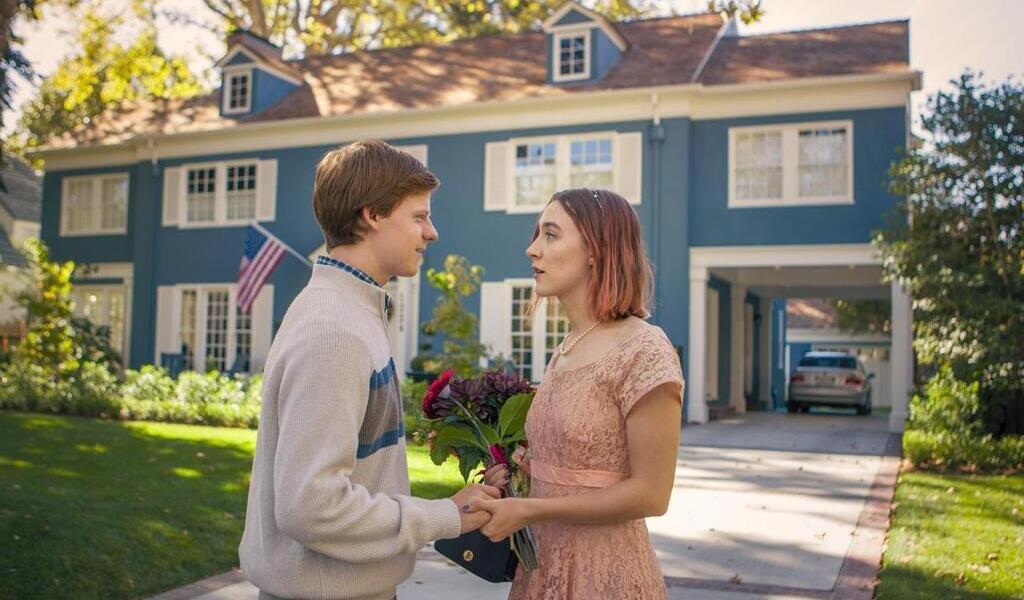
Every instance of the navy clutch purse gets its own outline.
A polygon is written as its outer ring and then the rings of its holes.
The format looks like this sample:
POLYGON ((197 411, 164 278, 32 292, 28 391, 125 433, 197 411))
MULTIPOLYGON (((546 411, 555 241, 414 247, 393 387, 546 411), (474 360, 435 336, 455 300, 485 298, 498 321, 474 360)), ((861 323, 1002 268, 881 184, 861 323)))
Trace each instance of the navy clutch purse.
POLYGON ((513 581, 519 561, 511 546, 509 539, 499 542, 493 542, 477 530, 460 535, 458 538, 434 541, 434 547, 439 553, 478 577, 491 582, 497 583, 513 581))

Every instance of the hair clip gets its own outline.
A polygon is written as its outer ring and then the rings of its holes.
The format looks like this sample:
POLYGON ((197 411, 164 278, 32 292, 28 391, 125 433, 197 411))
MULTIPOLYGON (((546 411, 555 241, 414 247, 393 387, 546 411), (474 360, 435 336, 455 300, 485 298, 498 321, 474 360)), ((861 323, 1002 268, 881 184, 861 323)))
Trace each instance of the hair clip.
POLYGON ((592 195, 595 200, 596 201, 600 201, 600 198, 597 191, 596 190, 592 190, 592 195))

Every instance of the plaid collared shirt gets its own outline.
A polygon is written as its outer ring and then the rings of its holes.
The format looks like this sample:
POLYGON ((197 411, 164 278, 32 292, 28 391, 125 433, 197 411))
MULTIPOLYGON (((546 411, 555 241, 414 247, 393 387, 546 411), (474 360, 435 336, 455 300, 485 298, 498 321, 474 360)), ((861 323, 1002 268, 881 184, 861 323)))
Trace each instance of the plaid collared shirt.
MULTIPOLYGON (((357 278, 367 283, 383 289, 385 287, 363 271, 355 267, 344 262, 329 256, 322 255, 317 258, 316 264, 330 266, 340 269, 351 274, 357 278)), ((385 293, 385 309, 389 319, 392 311, 392 299, 389 294, 385 293)))

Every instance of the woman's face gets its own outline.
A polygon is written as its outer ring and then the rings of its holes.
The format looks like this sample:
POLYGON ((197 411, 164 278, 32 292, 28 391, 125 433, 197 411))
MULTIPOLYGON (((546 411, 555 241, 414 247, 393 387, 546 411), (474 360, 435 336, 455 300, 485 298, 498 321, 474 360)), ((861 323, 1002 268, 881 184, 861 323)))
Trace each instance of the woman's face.
POLYGON ((560 202, 552 201, 547 206, 539 218, 539 233, 527 249, 526 254, 531 260, 536 284, 535 291, 540 297, 568 297, 581 288, 585 291, 591 272, 591 258, 581 233, 560 202))

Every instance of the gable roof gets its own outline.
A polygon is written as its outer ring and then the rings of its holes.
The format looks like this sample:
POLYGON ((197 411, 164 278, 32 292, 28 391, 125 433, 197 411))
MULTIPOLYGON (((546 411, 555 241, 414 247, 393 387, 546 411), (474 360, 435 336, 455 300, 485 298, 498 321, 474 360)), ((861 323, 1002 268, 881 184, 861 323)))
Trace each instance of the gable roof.
POLYGON ((41 182, 29 165, 14 157, 8 155, 3 157, 2 172, 3 183, 6 189, 0 188, 0 203, 14 219, 36 222, 40 222, 41 206, 41 182))
POLYGON ((602 79, 568 87, 547 84, 545 35, 542 31, 482 36, 452 42, 282 61, 292 71, 300 74, 305 83, 257 115, 228 119, 219 114, 220 91, 187 100, 139 101, 105 114, 51 142, 49 149, 124 143, 134 137, 227 129, 255 122, 305 117, 353 115, 568 95, 594 91, 690 84, 703 63, 696 84, 707 86, 825 76, 909 71, 908 21, 883 23, 747 37, 720 37, 724 20, 715 12, 632 21, 615 24, 630 47, 602 79))

